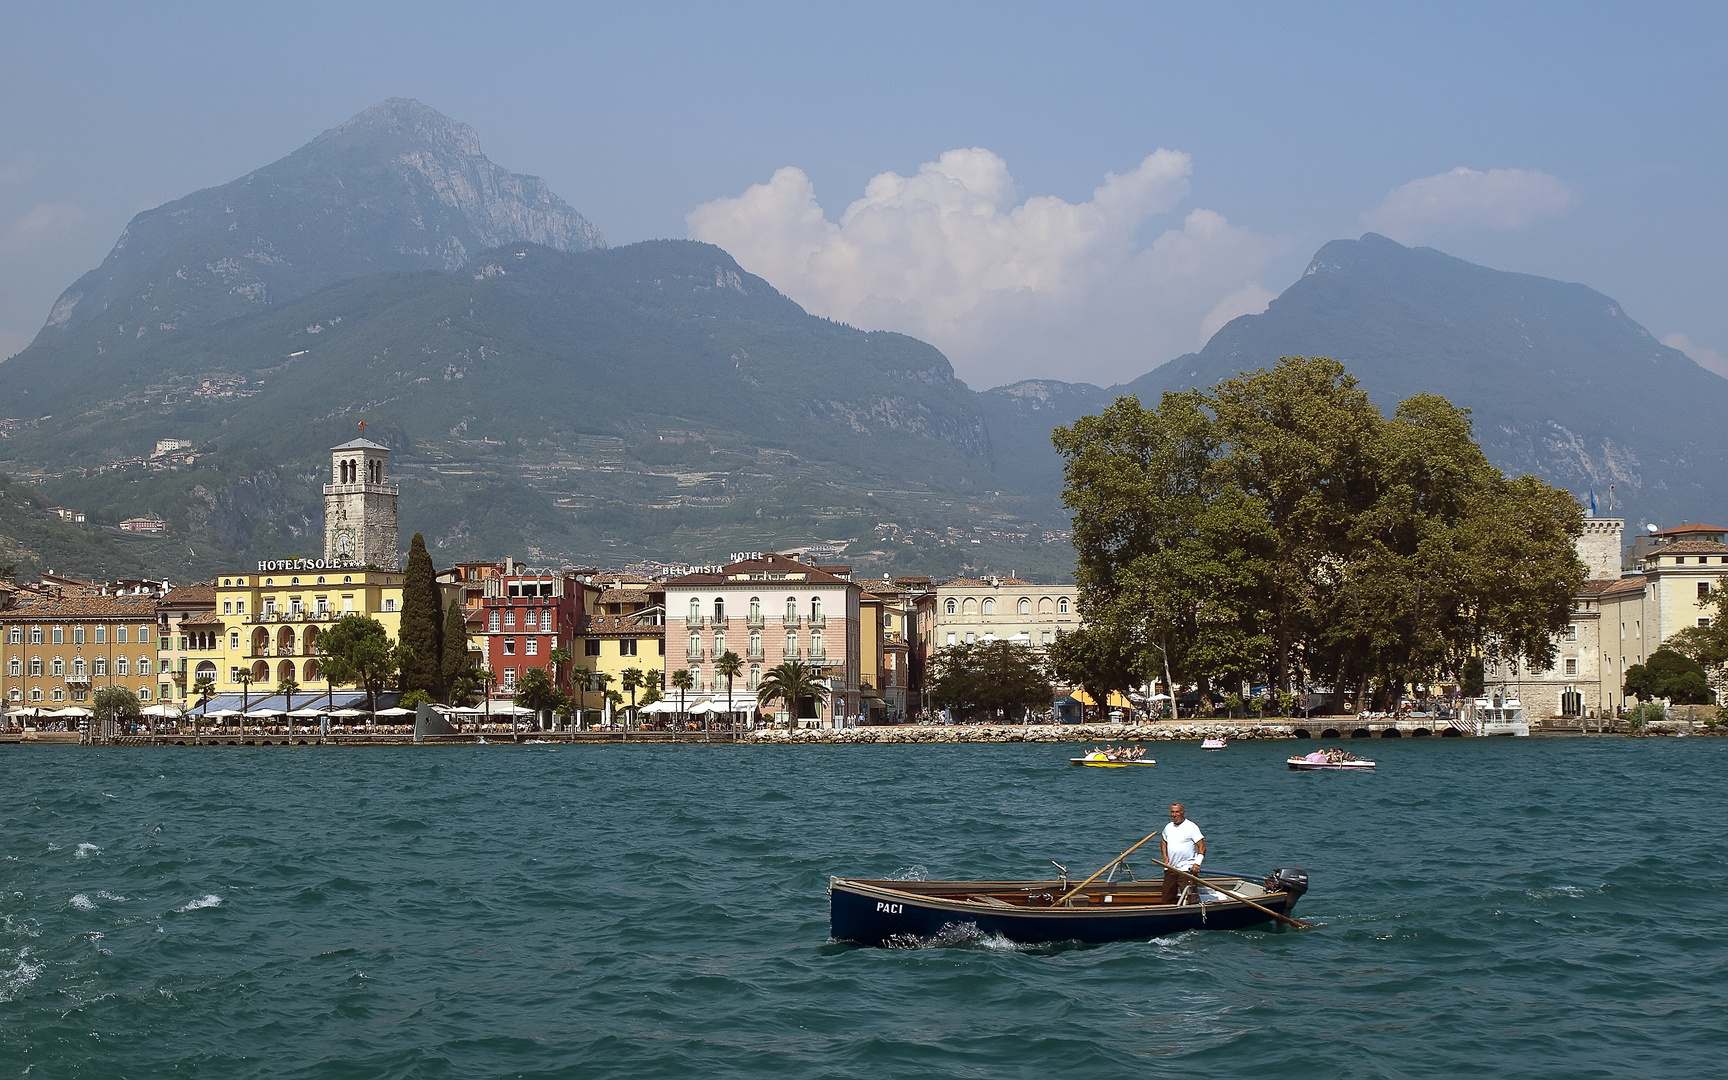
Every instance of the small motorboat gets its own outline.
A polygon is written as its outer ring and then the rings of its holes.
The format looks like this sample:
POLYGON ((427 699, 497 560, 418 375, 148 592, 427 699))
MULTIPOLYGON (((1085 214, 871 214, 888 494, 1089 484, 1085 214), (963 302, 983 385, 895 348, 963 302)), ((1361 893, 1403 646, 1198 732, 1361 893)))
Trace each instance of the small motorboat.
POLYGON ((1102 753, 1092 753, 1084 756, 1069 759, 1071 765, 1107 768, 1119 768, 1133 766, 1151 766, 1156 764, 1156 760, 1149 758, 1135 758, 1115 757, 1102 753))
POLYGON ((1201 749, 1212 750, 1221 750, 1226 748, 1228 742, 1223 738, 1206 738, 1201 745, 1201 749))
POLYGON ((1199 929, 1238 930, 1275 921, 1267 910, 1287 917, 1308 886, 1307 873, 1299 868, 1279 868, 1262 879, 1217 872, 1204 872, 1204 881, 1243 899, 1231 898, 1211 888, 1186 887, 1176 904, 1162 904, 1159 880, 1088 883, 1064 903, 1057 902, 1072 890, 1067 881, 910 881, 830 877, 830 940, 880 947, 909 947, 963 941, 993 934, 1022 945, 1070 941, 1096 943, 1145 939, 1199 929))
POLYGON ((1308 771, 1372 771, 1376 763, 1370 760, 1359 759, 1330 760, 1322 751, 1305 755, 1293 755, 1287 759, 1287 765, 1290 770, 1308 771))

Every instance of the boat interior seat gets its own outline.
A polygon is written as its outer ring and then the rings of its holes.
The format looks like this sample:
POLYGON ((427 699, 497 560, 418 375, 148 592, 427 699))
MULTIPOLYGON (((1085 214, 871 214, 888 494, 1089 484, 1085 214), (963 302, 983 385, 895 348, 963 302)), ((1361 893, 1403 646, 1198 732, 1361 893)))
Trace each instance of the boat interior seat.
POLYGON ((1011 908, 1015 905, 1008 903, 993 896, 982 894, 973 894, 968 898, 995 907, 1011 908))

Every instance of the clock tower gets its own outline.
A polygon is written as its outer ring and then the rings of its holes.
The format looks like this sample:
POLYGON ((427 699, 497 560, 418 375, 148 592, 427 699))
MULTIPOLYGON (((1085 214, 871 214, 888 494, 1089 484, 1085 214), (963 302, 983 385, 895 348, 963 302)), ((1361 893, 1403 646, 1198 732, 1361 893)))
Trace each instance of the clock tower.
POLYGON ((332 482, 324 485, 325 513, 325 559, 334 563, 393 570, 398 567, 399 545, 397 514, 398 487, 390 481, 388 461, 390 449, 361 437, 332 448, 332 482))

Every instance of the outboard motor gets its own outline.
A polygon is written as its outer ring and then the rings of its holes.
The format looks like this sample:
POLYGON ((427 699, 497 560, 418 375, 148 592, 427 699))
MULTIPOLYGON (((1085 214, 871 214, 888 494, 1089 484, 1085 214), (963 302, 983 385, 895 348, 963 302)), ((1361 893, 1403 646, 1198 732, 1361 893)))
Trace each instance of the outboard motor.
POLYGON ((1264 888, 1269 891, 1279 891, 1288 893, 1292 899, 1292 903, 1304 895, 1308 887, 1308 876, 1305 870, 1299 868, 1288 867, 1276 869, 1263 880, 1264 888))

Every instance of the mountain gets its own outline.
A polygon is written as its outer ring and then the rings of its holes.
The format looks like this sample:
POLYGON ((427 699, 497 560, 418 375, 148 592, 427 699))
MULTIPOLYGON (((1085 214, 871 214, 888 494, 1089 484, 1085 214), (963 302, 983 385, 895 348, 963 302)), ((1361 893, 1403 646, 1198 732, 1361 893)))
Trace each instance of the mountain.
POLYGON ((714 247, 685 240, 573 252, 517 243, 482 254, 456 272, 378 273, 196 331, 136 339, 95 357, 69 355, 79 337, 36 345, 0 369, 0 380, 53 362, 102 364, 103 375, 42 399, 45 415, 14 427, 6 444, 15 471, 40 476, 53 497, 135 513, 153 509, 182 532, 246 559, 314 550, 321 536, 320 488, 330 446, 349 437, 358 419, 394 449, 404 532, 423 530, 444 559, 502 553, 601 561, 640 557, 685 558, 827 538, 859 539, 849 559, 880 570, 960 569, 973 557, 1001 551, 1005 566, 1063 572, 1071 558, 1065 544, 1045 541, 1012 498, 991 496, 993 449, 977 399, 934 347, 897 333, 865 332, 810 315, 714 247), (139 456, 164 437, 187 439, 211 456, 177 469, 103 470, 104 463, 139 456))
MULTIPOLYGON (((566 251, 604 246, 599 230, 559 198, 537 177, 511 174, 482 155, 476 131, 414 100, 397 98, 376 104, 282 159, 235 180, 139 214, 131 221, 103 263, 73 284, 58 298, 34 344, 45 345, 83 335, 78 355, 100 356, 126 342, 165 337, 171 340, 220 321, 287 303, 343 280, 389 270, 458 269, 476 252, 523 240, 566 251)), ((97 364, 37 369, 33 394, 50 393, 100 368, 97 364)))
MULTIPOLYGON (((1024 461, 998 462, 1001 473, 1047 481, 1051 461, 1033 448, 1054 423, 1065 423, 1124 393, 1154 404, 1165 390, 1205 387, 1292 355, 1324 355, 1343 361, 1383 410, 1420 391, 1436 393, 1472 410, 1475 434, 1493 463, 1511 474, 1533 473, 1586 499, 1592 489, 1605 513, 1609 484, 1615 485, 1616 513, 1651 521, 1714 520, 1728 512, 1728 451, 1717 433, 1728 408, 1728 381, 1657 341, 1612 299, 1583 285, 1485 268, 1428 248, 1409 248, 1374 233, 1322 246, 1301 277, 1260 314, 1239 317, 1220 329, 1199 353, 1182 356, 1126 384, 1103 390, 1084 384, 1037 383, 1035 396, 1046 408, 1022 411, 1025 430, 1009 434, 1005 409, 988 410, 994 445, 1027 453, 1024 461)), ((984 395, 1028 397, 1019 384, 984 395)))

